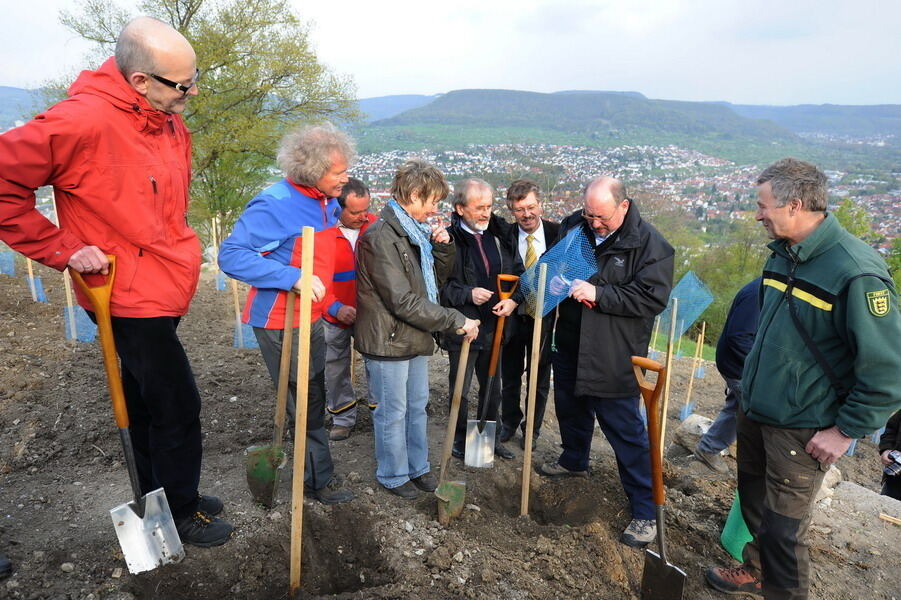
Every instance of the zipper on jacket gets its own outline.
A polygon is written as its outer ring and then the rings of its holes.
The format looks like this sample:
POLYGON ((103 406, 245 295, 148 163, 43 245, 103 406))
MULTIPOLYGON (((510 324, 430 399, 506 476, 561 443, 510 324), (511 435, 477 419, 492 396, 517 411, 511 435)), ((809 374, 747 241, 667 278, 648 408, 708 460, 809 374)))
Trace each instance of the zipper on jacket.
POLYGON ((149 178, 152 185, 153 191, 156 195, 158 191, 157 186, 157 181, 154 176, 151 175, 149 178))

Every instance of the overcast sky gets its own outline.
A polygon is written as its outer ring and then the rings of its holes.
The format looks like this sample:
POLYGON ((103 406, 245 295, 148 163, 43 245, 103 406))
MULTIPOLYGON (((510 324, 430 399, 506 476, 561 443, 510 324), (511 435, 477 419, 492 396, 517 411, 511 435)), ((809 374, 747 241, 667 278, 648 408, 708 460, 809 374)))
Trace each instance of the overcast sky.
MULTIPOLYGON (((502 88, 546 92, 577 89, 638 91, 653 99, 718 100, 752 104, 856 104, 901 103, 901 1, 897 0, 490 0, 389 0, 362 2, 292 0, 302 18, 311 23, 311 36, 321 60, 336 72, 354 77, 360 98, 396 94, 432 94, 465 88, 502 88)), ((87 45, 57 23, 60 8, 74 6, 74 0, 0 0, 0 86, 33 87, 76 67, 87 45)))

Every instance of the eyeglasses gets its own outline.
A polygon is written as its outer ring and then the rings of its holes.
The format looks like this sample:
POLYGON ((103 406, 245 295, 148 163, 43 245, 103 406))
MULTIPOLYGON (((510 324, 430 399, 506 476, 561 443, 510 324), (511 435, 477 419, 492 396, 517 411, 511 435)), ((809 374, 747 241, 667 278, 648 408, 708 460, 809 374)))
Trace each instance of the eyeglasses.
POLYGON ((534 213, 540 210, 540 205, 536 204, 535 205, 519 207, 510 210, 512 213, 518 215, 522 215, 528 212, 530 213, 534 213))
POLYGON ((627 197, 623 202, 619 204, 615 207, 613 212, 609 216, 603 217, 605 216, 591 215, 587 213, 583 209, 580 214, 586 221, 591 222, 599 221, 604 223, 609 222, 615 217, 621 207, 624 205, 625 201, 629 200, 627 197))
POLYGON ((194 79, 190 84, 186 85, 167 79, 155 74, 151 73, 148 75, 157 81, 182 93, 183 96, 187 95, 190 90, 197 85, 197 82, 200 78, 201 73, 199 69, 195 71, 194 79))

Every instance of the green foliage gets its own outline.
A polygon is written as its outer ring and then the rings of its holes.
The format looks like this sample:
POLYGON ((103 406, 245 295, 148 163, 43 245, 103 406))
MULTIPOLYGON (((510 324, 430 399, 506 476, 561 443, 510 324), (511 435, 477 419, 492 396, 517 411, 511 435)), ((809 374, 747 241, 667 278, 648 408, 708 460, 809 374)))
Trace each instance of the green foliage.
POLYGON ((847 198, 834 210, 833 214, 847 231, 853 235, 867 242, 871 242, 875 236, 871 223, 870 218, 865 208, 852 200, 851 198, 847 198))
POLYGON ((893 240, 887 260, 887 263, 894 279, 896 290, 901 290, 901 237, 897 237, 893 240))
POLYGON ((134 15, 110 0, 83 0, 77 12, 62 13, 62 22, 86 39, 97 42, 97 58, 111 55, 120 28, 137 14, 148 14, 171 24, 193 44, 201 71, 200 94, 189 102, 184 117, 193 134, 192 220, 204 230, 211 216, 218 216, 222 231, 228 231, 246 202, 274 176, 271 170, 278 141, 286 130, 304 121, 356 119, 355 89, 351 79, 333 74, 319 62, 309 42, 308 28, 294 13, 288 0, 143 0, 134 15))

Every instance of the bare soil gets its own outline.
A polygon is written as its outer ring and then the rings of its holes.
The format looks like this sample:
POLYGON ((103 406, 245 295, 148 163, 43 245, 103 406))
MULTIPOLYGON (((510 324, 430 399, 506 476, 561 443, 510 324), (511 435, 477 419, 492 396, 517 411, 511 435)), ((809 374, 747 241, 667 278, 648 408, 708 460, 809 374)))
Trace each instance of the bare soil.
MULTIPOLYGON (((0 552, 15 561, 15 575, 0 582, 0 599, 274 599, 287 597, 290 537, 290 465, 286 468, 275 510, 267 511, 253 503, 245 483, 244 448, 270 440, 275 392, 257 351, 232 347, 234 316, 231 293, 216 291, 211 275, 205 274, 190 313, 183 320, 179 332, 190 357, 203 398, 204 458, 201 491, 225 500, 225 517, 237 527, 233 540, 212 550, 188 547, 185 561, 136 576, 128 574, 107 512, 130 497, 128 482, 109 405, 98 345, 64 340, 62 319, 65 297, 60 273, 39 266, 50 304, 32 302, 24 277, 0 276, 0 552)), ((436 523, 436 498, 425 494, 410 502, 388 494, 374 479, 373 442, 370 413, 362 407, 352 438, 332 445, 339 481, 357 494, 354 502, 328 507, 307 500, 304 511, 303 598, 491 599, 638 598, 644 554, 616 542, 630 518, 611 450, 599 431, 592 449, 592 477, 583 480, 549 481, 533 474, 529 517, 518 517, 522 460, 517 437, 515 461, 496 460, 493 469, 471 470, 452 458, 453 477, 466 480, 467 510, 447 528, 436 523)), ((689 457, 668 459, 666 469, 670 561, 689 574, 685 598, 718 599, 703 583, 703 568, 733 562, 717 541, 734 492, 734 460, 727 458, 733 474, 717 476, 689 457)), ((886 600, 901 595, 901 527, 889 525, 872 532, 883 550, 868 552, 865 534, 853 545, 821 527, 812 529, 813 598, 886 600)), ((448 406, 446 357, 437 353, 431 363, 430 439, 433 465, 438 462, 448 406)), ((872 442, 863 440, 854 455, 839 462, 845 480, 878 490, 879 467, 872 442)), ((704 378, 694 382, 695 411, 713 417, 723 401, 723 383, 710 362, 704 378)), ((667 433, 671 440, 687 385, 689 359, 676 359, 667 433)), ((559 433, 551 408, 533 462, 553 461, 559 453, 559 433)))

